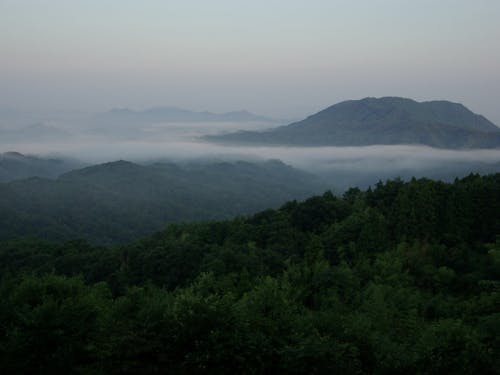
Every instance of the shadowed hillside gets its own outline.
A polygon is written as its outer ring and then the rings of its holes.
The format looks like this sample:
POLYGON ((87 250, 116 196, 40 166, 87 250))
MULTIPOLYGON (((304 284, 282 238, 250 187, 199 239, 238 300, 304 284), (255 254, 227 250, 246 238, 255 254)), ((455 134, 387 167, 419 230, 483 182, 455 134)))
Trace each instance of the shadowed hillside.
POLYGON ((0 239, 24 236, 36 236, 49 239, 85 238, 93 242, 107 243, 131 240, 160 229, 167 223, 174 222, 228 218, 238 215, 251 213, 270 207, 275 207, 291 199, 302 199, 325 188, 313 175, 295 169, 277 161, 259 163, 237 162, 176 164, 160 163, 144 166, 124 161, 117 161, 76 170, 62 175, 56 180, 35 177, 0 185, 0 239))

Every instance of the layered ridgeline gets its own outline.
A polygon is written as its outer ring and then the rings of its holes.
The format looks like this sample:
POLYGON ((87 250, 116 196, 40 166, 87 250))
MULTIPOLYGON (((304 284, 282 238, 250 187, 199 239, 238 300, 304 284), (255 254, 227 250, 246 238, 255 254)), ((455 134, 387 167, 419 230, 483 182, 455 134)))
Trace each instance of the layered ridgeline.
POLYGON ((54 180, 37 177, 0 184, 0 239, 28 236, 57 240, 75 238, 84 238, 95 243, 111 243, 134 239, 160 229, 167 223, 227 218, 255 212, 270 207, 275 207, 291 199, 300 199, 326 189, 314 176, 288 166, 278 161, 270 161, 261 163, 233 162, 194 163, 181 165, 160 163, 145 166, 123 161, 119 161, 89 167, 66 173, 54 180))
POLYGON ((254 114, 244 110, 233 111, 224 113, 216 113, 205 111, 194 111, 171 106, 165 106, 161 107, 156 107, 143 110, 134 110, 126 108, 116 108, 106 112, 94 116, 95 121, 106 123, 114 123, 121 124, 131 122, 137 124, 146 123, 169 122, 237 122, 241 121, 246 122, 276 122, 277 120, 267 117, 254 114))
POLYGON ((209 140, 224 142, 283 145, 318 146, 359 146, 383 144, 387 145, 400 144, 418 144, 441 148, 500 148, 500 129, 481 115, 475 114, 461 104, 444 101, 417 102, 409 99, 394 97, 385 97, 345 101, 332 106, 301 121, 263 132, 252 132, 248 131, 216 136, 208 136, 209 140))
POLYGON ((232 129, 241 129, 238 124, 246 124, 245 127, 260 124, 270 124, 285 123, 274 119, 254 114, 244 110, 234 111, 223 113, 216 113, 205 111, 195 111, 169 106, 165 106, 139 110, 134 110, 126 108, 120 108, 97 114, 83 121, 80 125, 89 133, 104 136, 112 136, 113 138, 148 139, 153 136, 157 138, 159 134, 169 134, 168 129, 173 125, 179 126, 183 129, 204 129, 205 133, 210 128, 220 126, 237 126, 232 129))
POLYGON ((38 177, 51 178, 55 178, 64 173, 74 169, 83 167, 84 163, 76 160, 65 158, 43 158, 35 156, 26 155, 16 152, 8 152, 4 153, 0 153, 0 183, 20 179, 37 176, 38 177))
POLYGON ((328 193, 299 203, 293 201, 276 210, 267 210, 251 217, 219 222, 171 225, 164 231, 134 244, 113 248, 93 247, 79 240, 57 245, 38 241, 13 241, 0 244, 0 374, 60 373, 125 374, 192 373, 231 374, 498 374, 500 363, 499 287, 500 283, 500 249, 499 236, 500 174, 482 177, 473 175, 450 184, 428 180, 390 181, 366 191, 351 189, 340 198, 328 193))

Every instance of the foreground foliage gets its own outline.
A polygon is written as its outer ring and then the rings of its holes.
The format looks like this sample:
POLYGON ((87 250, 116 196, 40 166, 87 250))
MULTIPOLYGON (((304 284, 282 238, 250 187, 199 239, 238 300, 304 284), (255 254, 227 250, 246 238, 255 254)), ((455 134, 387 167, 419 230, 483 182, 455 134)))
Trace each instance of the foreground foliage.
POLYGON ((169 226, 165 231, 132 245, 111 248, 93 247, 82 241, 57 244, 35 241, 11 241, 0 245, 0 372, 5 373, 235 373, 432 373, 497 373, 500 366, 500 248, 499 233, 500 178, 499 174, 482 177, 473 175, 450 184, 423 179, 406 182, 393 180, 364 192, 353 188, 340 198, 329 193, 298 203, 292 201, 278 210, 267 210, 251 217, 225 221, 169 226))

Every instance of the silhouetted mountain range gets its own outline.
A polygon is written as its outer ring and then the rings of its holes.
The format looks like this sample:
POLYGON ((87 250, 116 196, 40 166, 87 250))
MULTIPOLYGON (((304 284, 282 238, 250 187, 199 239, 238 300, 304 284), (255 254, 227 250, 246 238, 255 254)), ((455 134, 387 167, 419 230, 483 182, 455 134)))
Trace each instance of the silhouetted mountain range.
POLYGON ((163 107, 156 107, 140 111, 137 111, 126 108, 121 108, 113 109, 107 112, 96 115, 95 118, 98 122, 124 124, 133 123, 137 124, 163 122, 210 122, 214 121, 223 122, 227 121, 230 122, 277 122, 277 120, 267 117, 253 114, 245 110, 235 111, 219 114, 206 111, 201 112, 188 110, 171 106, 165 106, 163 107))
POLYGON ((42 158, 34 156, 24 155, 17 152, 7 152, 5 153, 0 153, 0 182, 8 182, 14 180, 37 176, 37 177, 54 178, 73 169, 82 167, 83 163, 75 160, 64 158, 42 158))
POLYGON ((381 144, 419 144, 442 148, 500 148, 500 129, 484 117, 474 113, 461 104, 444 101, 417 102, 410 99, 395 97, 384 97, 382 98, 369 98, 341 102, 317 113, 301 121, 267 131, 259 132, 246 131, 217 136, 208 136, 208 140, 236 143, 313 146, 357 146, 381 144))

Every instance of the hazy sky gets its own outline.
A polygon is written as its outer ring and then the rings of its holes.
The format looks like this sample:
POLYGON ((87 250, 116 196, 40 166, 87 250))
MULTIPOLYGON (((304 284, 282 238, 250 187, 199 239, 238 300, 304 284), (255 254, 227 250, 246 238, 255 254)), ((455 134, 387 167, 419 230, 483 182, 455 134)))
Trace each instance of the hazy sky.
POLYGON ((290 118, 305 115, 345 99, 389 95, 410 97, 418 100, 445 99, 461 102, 500 125, 500 0, 250 0, 181 0, 0 0, 0 107, 27 109, 64 109, 103 110, 113 107, 141 108, 159 105, 175 105, 198 110, 224 111, 244 108, 259 113, 290 118))

